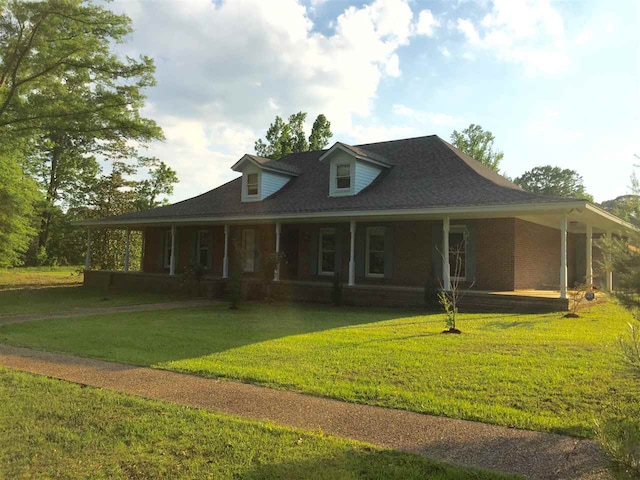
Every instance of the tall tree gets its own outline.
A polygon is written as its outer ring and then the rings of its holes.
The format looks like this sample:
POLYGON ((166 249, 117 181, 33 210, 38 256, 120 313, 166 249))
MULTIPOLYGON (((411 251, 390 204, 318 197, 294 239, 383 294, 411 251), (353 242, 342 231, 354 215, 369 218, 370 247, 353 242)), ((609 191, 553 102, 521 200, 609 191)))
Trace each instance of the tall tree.
POLYGON ((26 172, 21 162, 25 152, 26 144, 0 144, 0 267, 7 267, 20 265, 34 231, 32 224, 32 218, 34 214, 34 205, 39 195, 36 184, 26 172))
POLYGON ((32 2, 5 1, 0 4, 0 113, 0 138, 32 136, 37 146, 36 154, 29 157, 31 170, 46 196, 42 205, 37 250, 47 248, 52 229, 59 227, 64 218, 58 210, 79 204, 84 192, 91 186, 99 171, 98 160, 102 158, 117 161, 130 160, 132 165, 150 163, 139 153, 150 141, 162 139, 162 131, 154 122, 139 115, 145 100, 144 89, 155 84, 153 61, 147 57, 122 59, 112 52, 113 44, 121 42, 131 30, 131 20, 85 0, 44 0, 32 2))
POLYGON ((480 125, 470 124, 468 127, 460 132, 454 130, 450 139, 453 145, 476 160, 482 163, 493 170, 499 173, 499 166, 504 156, 503 152, 494 149, 495 136, 489 131, 485 131, 480 125))
POLYGON ((624 195, 601 203, 601 206, 608 211, 621 218, 637 226, 640 226, 640 181, 634 171, 631 177, 630 194, 624 195))
POLYGON ((584 185, 582 176, 574 170, 568 169, 564 169, 547 165, 533 168, 513 180, 525 190, 542 195, 569 198, 578 198, 593 201, 593 197, 587 193, 584 185))
POLYGON ((274 159, 279 159, 291 153, 304 152, 304 151, 322 149, 327 145, 332 135, 330 128, 330 123, 324 115, 320 114, 314 122, 308 142, 305 137, 304 128, 304 123, 307 116, 307 112, 300 112, 291 115, 286 123, 280 116, 277 116, 266 132, 265 141, 258 139, 255 143, 255 150, 258 156, 274 159))
POLYGON ((324 114, 320 114, 314 122, 311 133, 309 137, 309 150, 320 150, 325 148, 328 144, 330 139, 333 135, 331 131, 331 125, 324 114))

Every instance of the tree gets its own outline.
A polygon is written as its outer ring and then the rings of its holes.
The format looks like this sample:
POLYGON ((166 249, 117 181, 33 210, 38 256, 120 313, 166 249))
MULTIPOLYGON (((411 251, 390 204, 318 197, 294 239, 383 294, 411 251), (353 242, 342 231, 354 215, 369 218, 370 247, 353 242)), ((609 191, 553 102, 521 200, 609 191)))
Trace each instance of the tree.
POLYGON ((631 177, 631 182, 630 189, 632 193, 615 198, 601 203, 601 206, 608 211, 621 218, 637 226, 640 226, 640 181, 634 171, 631 177))
POLYGON ((490 131, 486 131, 479 125, 471 124, 461 132, 454 130, 450 138, 453 145, 476 160, 482 163, 496 172, 498 172, 500 163, 505 155, 500 151, 494 151, 494 145, 495 137, 490 131))
POLYGON ((259 138, 255 143, 255 152, 260 156, 276 160, 281 158, 291 153, 322 149, 327 145, 332 135, 330 128, 330 123, 323 114, 318 115, 314 122, 308 142, 305 137, 304 128, 304 123, 307 116, 307 112, 299 112, 290 116, 287 123, 278 115, 267 131, 265 137, 266 142, 259 138))
MULTIPOLYGON (((145 101, 144 89, 155 84, 153 61, 147 57, 121 59, 111 51, 113 44, 121 42, 131 30, 131 22, 129 18, 83 0, 46 0, 34 2, 0 1, 0 138, 32 138, 36 147, 29 159, 29 170, 38 181, 45 197, 39 208, 41 215, 36 250, 48 249, 53 230, 64 227, 64 213, 68 208, 81 206, 100 171, 98 160, 129 161, 136 165, 160 168, 157 174, 166 175, 156 160, 143 157, 139 150, 154 140, 162 139, 162 132, 155 122, 139 115, 145 101)), ((153 177, 140 186, 153 193, 155 181, 153 177)))
POLYGON ((525 190, 542 195, 566 198, 575 198, 593 201, 593 197, 587 193, 584 185, 582 176, 574 170, 568 169, 564 169, 547 165, 547 166, 536 167, 515 178, 514 182, 525 190))
POLYGON ((325 148, 328 144, 330 139, 333 135, 331 131, 331 125, 324 114, 320 114, 314 122, 311 133, 309 137, 309 150, 320 150, 325 148))
POLYGON ((36 184, 25 172, 20 160, 24 153, 25 144, 0 145, 0 268, 15 266, 22 264, 23 255, 27 249, 34 231, 32 224, 32 218, 34 214, 34 205, 39 195, 36 184))

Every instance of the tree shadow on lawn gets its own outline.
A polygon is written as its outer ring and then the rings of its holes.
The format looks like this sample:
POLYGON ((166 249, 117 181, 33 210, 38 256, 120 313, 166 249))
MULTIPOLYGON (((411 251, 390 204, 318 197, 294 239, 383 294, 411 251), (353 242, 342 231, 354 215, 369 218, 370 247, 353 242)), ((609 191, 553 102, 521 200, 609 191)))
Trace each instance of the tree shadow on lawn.
POLYGON ((138 365, 155 366, 182 360, 196 360, 202 357, 254 344, 346 327, 406 318, 401 311, 349 307, 339 308, 316 306, 253 304, 245 304, 238 310, 229 310, 227 303, 215 303, 210 306, 172 310, 147 311, 39 320, 22 323, 0 325, 0 343, 55 352, 62 352, 138 365))

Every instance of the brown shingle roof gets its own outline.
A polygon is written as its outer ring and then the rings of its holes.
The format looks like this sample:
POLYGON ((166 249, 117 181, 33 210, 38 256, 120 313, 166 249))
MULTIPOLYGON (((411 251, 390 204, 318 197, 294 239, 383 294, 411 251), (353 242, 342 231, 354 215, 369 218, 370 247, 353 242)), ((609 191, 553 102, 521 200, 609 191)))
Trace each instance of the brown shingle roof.
POLYGON ((241 202, 241 178, 236 179, 201 195, 171 205, 109 218, 109 220, 159 220, 180 217, 230 217, 278 214, 296 214, 361 210, 425 209, 442 207, 544 203, 572 200, 541 196, 525 191, 436 136, 429 136, 355 146, 392 162, 393 166, 385 171, 368 187, 355 196, 329 197, 329 164, 318 161, 325 151, 314 151, 291 154, 280 160, 267 163, 298 170, 300 175, 292 179, 279 191, 260 202, 241 202))

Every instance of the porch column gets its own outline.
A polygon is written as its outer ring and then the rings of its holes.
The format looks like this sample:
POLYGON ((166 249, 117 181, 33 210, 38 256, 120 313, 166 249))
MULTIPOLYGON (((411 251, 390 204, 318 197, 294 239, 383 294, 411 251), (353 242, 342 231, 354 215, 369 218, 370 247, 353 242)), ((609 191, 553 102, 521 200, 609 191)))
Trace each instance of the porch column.
POLYGON ((173 224, 171 227, 171 244, 170 265, 170 275, 175 275, 175 246, 176 228, 173 224))
POLYGON ((275 229, 275 252, 278 260, 276 266, 274 273, 274 281, 280 281, 280 260, 279 256, 280 252, 281 225, 280 222, 276 222, 275 229))
POLYGON ((85 270, 91 270, 91 228, 87 228, 87 241, 85 259, 85 270))
POLYGON ((592 262, 593 254, 593 229, 592 225, 588 224, 586 226, 586 241, 585 245, 586 251, 586 263, 585 282, 588 288, 593 285, 593 266, 592 262))
POLYGON ((126 231, 125 251, 124 262, 124 271, 127 272, 129 271, 130 259, 130 233, 131 233, 129 228, 127 228, 126 231))
POLYGON ((568 219, 565 213, 561 219, 560 232, 561 241, 560 268, 560 298, 565 299, 567 298, 567 280, 568 276, 567 263, 567 237, 568 219))
POLYGON ((350 220, 350 246, 349 267, 349 271, 348 286, 355 286, 355 244, 356 228, 356 224, 355 220, 350 220))
POLYGON ((606 234, 608 248, 606 253, 607 257, 606 281, 606 290, 610 292, 613 290, 613 281, 612 258, 612 248, 611 244, 613 237, 610 231, 606 233, 606 234))
POLYGON ((443 286, 444 290, 448 291, 451 289, 450 272, 450 261, 449 257, 450 251, 449 243, 450 223, 450 219, 447 215, 443 220, 443 231, 442 246, 443 250, 442 255, 443 259, 442 266, 442 270, 443 286))
POLYGON ((229 225, 225 223, 224 228, 224 246, 223 269, 223 278, 228 278, 228 269, 229 265, 228 258, 228 254, 229 232, 229 225))

